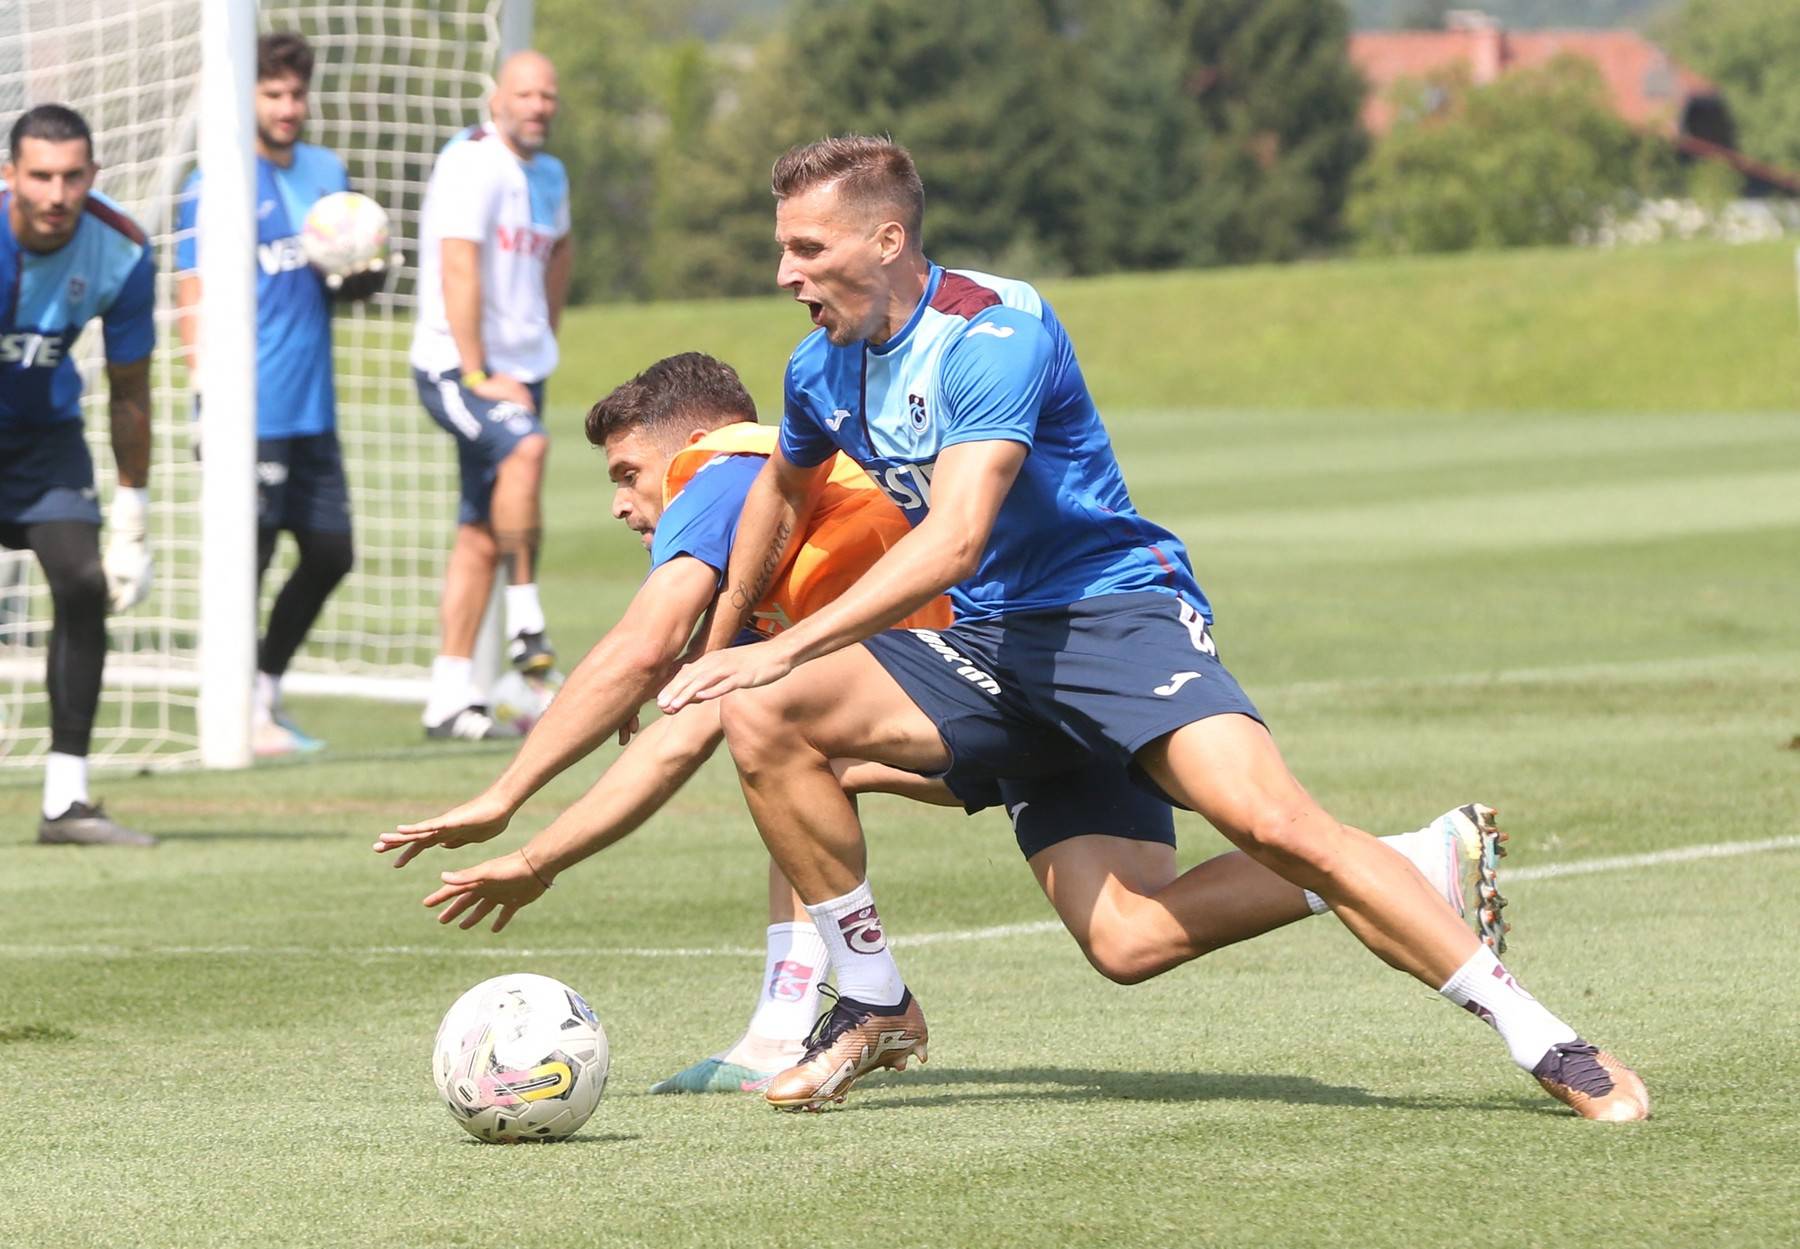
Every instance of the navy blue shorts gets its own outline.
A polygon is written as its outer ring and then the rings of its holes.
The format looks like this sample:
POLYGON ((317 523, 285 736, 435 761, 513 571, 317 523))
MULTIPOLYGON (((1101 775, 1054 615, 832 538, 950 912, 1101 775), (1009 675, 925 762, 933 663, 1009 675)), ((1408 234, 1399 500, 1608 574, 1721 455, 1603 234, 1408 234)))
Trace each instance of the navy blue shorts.
POLYGON ((1134 779, 1130 768, 1108 759, 1085 755, 1077 749, 1070 752, 1068 769, 1051 775, 1010 780, 988 776, 961 760, 941 777, 970 814, 994 805, 1003 808, 1011 821, 1019 850, 1028 859, 1045 849, 1080 835, 1099 834, 1175 846, 1173 809, 1165 799, 1134 779))
POLYGON ((309 436, 258 440, 256 472, 258 489, 258 522, 260 529, 299 532, 349 533, 352 529, 350 502, 340 445, 335 431, 309 436))
MULTIPOLYGON (((1058 611, 1019 613, 990 621, 958 623, 945 630, 891 630, 864 641, 866 647, 937 727, 953 760, 945 779, 963 800, 1039 801, 1016 787, 1029 782, 1057 782, 1047 793, 1065 793, 1071 777, 1103 785, 1102 811, 1124 810, 1123 787, 1134 783, 1166 804, 1169 800, 1132 762, 1142 747, 1189 723, 1221 714, 1242 714, 1262 722, 1258 711, 1217 657, 1207 622, 1195 607, 1172 595, 1147 592, 1084 599, 1058 611)), ((1061 837, 1102 830, 1071 826, 1061 837)))
POLYGON ((0 432, 0 523, 26 525, 57 521, 75 521, 100 525, 101 519, 92 458, 85 440, 81 421, 71 419, 44 423, 26 429, 0 432))
POLYGON ((547 433, 538 413, 543 411, 544 385, 541 381, 527 385, 537 410, 536 414, 514 403, 484 399, 462 386, 456 375, 424 372, 415 368, 412 372, 421 401, 435 422, 457 440, 461 494, 459 524, 485 523, 489 517, 492 491, 499 464, 528 436, 547 433))

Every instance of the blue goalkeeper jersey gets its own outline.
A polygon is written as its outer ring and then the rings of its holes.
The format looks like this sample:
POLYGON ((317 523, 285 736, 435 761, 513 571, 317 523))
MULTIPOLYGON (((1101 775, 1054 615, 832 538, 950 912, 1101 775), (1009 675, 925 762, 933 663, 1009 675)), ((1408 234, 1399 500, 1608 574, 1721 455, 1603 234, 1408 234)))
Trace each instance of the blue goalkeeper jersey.
MULTIPOLYGON (((308 265, 299 238, 307 212, 322 196, 349 189, 346 171, 336 154, 312 144, 296 143, 292 165, 284 168, 259 156, 257 160, 257 437, 271 439, 317 435, 335 428, 330 307, 322 277, 308 265)), ((186 272, 197 268, 196 220, 201 172, 195 171, 187 182, 178 207, 176 269, 186 272)))
POLYGON ((154 347, 154 258, 144 232, 118 205, 98 192, 91 192, 71 240, 53 252, 35 253, 20 246, 11 228, 11 195, 0 193, 0 290, 8 294, 0 330, 0 434, 22 432, 56 422, 81 420, 82 379, 69 352, 86 324, 96 316, 102 319, 106 359, 113 365, 141 361, 154 347))
POLYGON ((1024 282, 931 266, 925 295, 902 330, 885 344, 836 347, 817 329, 795 350, 788 365, 780 446, 795 465, 816 466, 839 448, 859 463, 915 525, 929 512, 934 464, 943 448, 967 442, 1005 439, 1030 449, 999 514, 975 575, 949 591, 958 621, 989 619, 1013 612, 1055 609, 1095 596, 1150 590, 1181 596, 1210 619, 1211 613, 1181 540, 1137 513, 1066 333, 1037 291, 1024 282))

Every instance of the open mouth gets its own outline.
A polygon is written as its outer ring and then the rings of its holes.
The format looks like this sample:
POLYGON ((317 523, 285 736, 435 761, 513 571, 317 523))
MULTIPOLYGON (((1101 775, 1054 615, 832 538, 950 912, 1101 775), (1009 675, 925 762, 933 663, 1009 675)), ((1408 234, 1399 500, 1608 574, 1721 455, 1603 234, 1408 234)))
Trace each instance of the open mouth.
POLYGON ((807 307, 813 324, 818 327, 823 324, 823 305, 819 302, 802 300, 807 307))

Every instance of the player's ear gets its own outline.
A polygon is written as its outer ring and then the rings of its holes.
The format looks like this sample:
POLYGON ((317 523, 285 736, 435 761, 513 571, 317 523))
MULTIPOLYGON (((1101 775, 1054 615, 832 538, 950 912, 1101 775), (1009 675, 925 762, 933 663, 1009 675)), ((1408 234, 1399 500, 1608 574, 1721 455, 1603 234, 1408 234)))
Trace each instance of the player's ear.
POLYGON ((896 221, 886 221, 876 228, 875 237, 882 263, 889 263, 895 260, 905 251, 907 243, 907 234, 904 226, 896 221))

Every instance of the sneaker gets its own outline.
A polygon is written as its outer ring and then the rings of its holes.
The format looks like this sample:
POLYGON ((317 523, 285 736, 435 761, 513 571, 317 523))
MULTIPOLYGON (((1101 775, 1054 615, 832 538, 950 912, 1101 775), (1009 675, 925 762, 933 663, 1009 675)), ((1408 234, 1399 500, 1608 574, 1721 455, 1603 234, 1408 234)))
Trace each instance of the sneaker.
POLYGON ((1651 1117, 1648 1090, 1639 1076, 1609 1053, 1579 1039, 1553 1046, 1531 1072, 1547 1092, 1572 1108, 1583 1119, 1619 1122, 1642 1120, 1651 1117))
POLYGON ((763 1071, 709 1057, 651 1086, 650 1094, 709 1093, 763 1091, 777 1072, 763 1071))
POLYGON ((287 721, 277 719, 255 725, 252 731, 252 745, 254 756, 261 758, 269 758, 316 753, 324 749, 325 743, 304 733, 287 721))
POLYGON ((490 740, 512 738, 520 736, 515 728, 495 720, 484 705, 474 704, 463 708, 440 722, 426 726, 426 737, 434 739, 474 740, 490 740))
POLYGON ((155 837, 129 829, 114 822, 97 803, 74 802, 58 817, 43 817, 40 821, 37 838, 38 844, 85 845, 109 845, 151 847, 158 843, 155 837))
POLYGON ((509 661, 515 669, 524 674, 535 674, 549 672, 554 666, 556 654, 544 632, 520 633, 511 639, 508 649, 509 661))
POLYGON ((1469 803, 1445 813, 1423 829, 1386 840, 1413 862, 1460 916, 1467 917, 1470 894, 1477 900, 1477 925, 1482 942, 1499 955, 1507 949, 1505 934, 1511 928, 1500 917, 1508 902, 1497 890, 1499 859, 1505 856, 1508 835, 1497 826, 1495 809, 1480 803, 1469 803))
POLYGON ((841 1103, 855 1082, 871 1071, 884 1067, 904 1071, 908 1058, 915 1055, 922 1064, 927 1060, 928 1033, 923 1014, 911 992, 903 990, 902 1000, 893 1007, 872 1006, 838 994, 830 1010, 821 1016, 808 1041, 806 1053, 798 1064, 774 1076, 763 1093, 767 1101, 781 1109, 818 1110, 831 1103, 841 1103))

